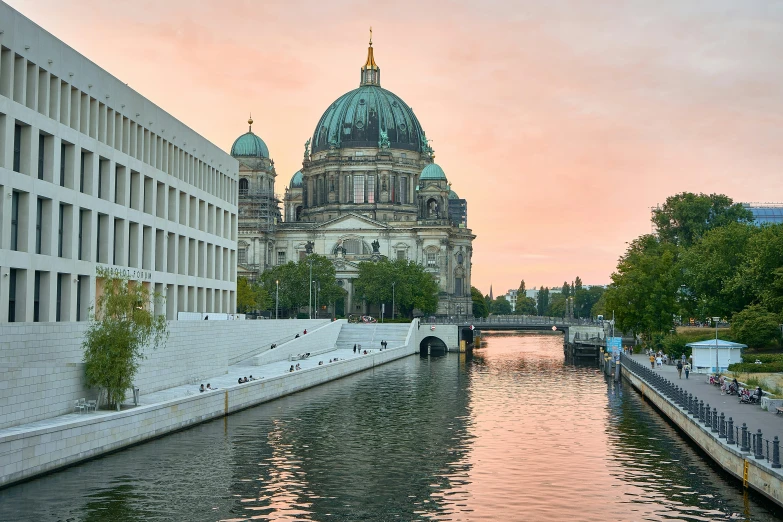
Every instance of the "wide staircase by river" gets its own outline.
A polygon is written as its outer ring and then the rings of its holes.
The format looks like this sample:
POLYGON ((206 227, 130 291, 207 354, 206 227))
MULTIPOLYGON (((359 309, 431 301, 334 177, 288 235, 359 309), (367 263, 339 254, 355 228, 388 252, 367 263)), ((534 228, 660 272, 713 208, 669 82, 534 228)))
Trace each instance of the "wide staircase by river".
POLYGON ((352 348, 354 344, 361 344, 363 349, 379 349, 381 341, 386 341, 389 348, 397 347, 404 343, 410 328, 410 324, 347 324, 343 325, 336 341, 335 348, 352 348))

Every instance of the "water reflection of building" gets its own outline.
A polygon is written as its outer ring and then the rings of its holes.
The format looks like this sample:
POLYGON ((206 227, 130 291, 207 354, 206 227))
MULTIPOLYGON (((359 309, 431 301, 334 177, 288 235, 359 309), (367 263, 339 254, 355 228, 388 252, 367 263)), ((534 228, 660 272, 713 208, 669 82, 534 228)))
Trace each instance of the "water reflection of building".
POLYGON ((295 173, 285 188, 282 216, 278 209, 279 199, 274 193, 275 169, 265 142, 250 130, 235 140, 231 154, 240 161, 238 274, 252 277, 269 268, 303 258, 307 241, 314 241, 314 253, 330 257, 333 261, 339 282, 347 291, 346 301, 339 306, 345 313, 372 312, 352 290, 359 263, 380 258, 411 260, 421 264, 437 281, 440 294, 438 314, 446 315, 460 309, 473 313, 470 294, 473 234, 467 226, 467 201, 457 196, 441 167, 434 162, 434 152, 416 115, 399 96, 381 87, 379 67, 374 59, 374 50, 370 41, 366 62, 360 69, 360 86, 336 99, 324 112, 305 146, 302 169, 295 173), (376 239, 380 244, 377 252, 370 246, 376 239))

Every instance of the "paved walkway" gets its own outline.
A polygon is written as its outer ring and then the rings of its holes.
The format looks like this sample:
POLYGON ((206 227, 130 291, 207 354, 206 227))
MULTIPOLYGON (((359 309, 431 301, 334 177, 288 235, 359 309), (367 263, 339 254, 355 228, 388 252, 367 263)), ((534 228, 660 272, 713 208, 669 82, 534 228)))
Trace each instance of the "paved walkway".
MULTIPOLYGON (((728 420, 729 416, 733 418, 735 426, 741 426, 743 422, 747 424, 749 431, 755 434, 758 429, 762 430, 763 437, 770 440, 776 435, 783 441, 783 416, 763 410, 758 405, 746 404, 740 404, 737 396, 722 394, 719 387, 708 383, 708 375, 691 373, 688 379, 685 378, 685 371, 679 379, 675 365, 665 365, 654 370, 673 383, 698 397, 699 400, 704 400, 705 404, 709 403, 710 408, 717 408, 719 416, 722 411, 728 420)), ((632 355, 633 360, 650 368, 649 356, 644 355, 632 355)))
MULTIPOLYGON (((306 360, 292 361, 284 360, 256 366, 238 365, 230 366, 227 372, 210 378, 203 379, 203 385, 210 384, 214 388, 221 390, 228 388, 244 386, 236 381, 240 378, 252 376, 256 379, 260 379, 283 375, 290 373, 290 367, 298 363, 301 370, 319 366, 318 362, 323 361, 323 366, 328 366, 330 359, 344 360, 364 356, 359 353, 354 354, 352 349, 336 349, 331 351, 312 356, 306 360)), ((21 425, 0 429, 0 438, 12 435, 22 434, 36 430, 54 427, 60 427, 86 420, 91 420, 112 414, 115 410, 98 410, 97 412, 81 413, 72 413, 21 425)), ((139 406, 153 405, 180 398, 202 394, 199 390, 201 382, 197 384, 186 384, 142 395, 139 399, 139 406)), ((133 400, 131 396, 126 398, 124 408, 132 409, 127 403, 133 400)), ((373 353, 378 351, 373 349, 373 353)))

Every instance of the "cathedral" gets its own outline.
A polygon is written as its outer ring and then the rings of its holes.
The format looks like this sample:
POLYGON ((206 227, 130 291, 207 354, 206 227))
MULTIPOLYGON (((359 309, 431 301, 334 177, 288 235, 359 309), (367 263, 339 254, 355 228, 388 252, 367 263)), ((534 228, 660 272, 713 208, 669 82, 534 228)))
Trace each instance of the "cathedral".
POLYGON ((358 275, 358 264, 383 258, 413 260, 433 275, 439 286, 438 316, 472 315, 471 284, 472 242, 476 237, 467 226, 467 203, 454 192, 442 168, 434 162, 434 152, 417 117, 406 103, 394 93, 381 87, 380 68, 375 62, 371 38, 366 61, 361 68, 359 87, 339 97, 326 109, 306 142, 301 170, 292 176, 281 199, 275 188, 276 171, 267 146, 252 130, 251 117, 248 132, 237 138, 231 149, 231 155, 239 161, 238 275, 253 278, 269 268, 303 258, 308 249, 333 261, 339 285, 348 293, 330 314, 379 314, 353 293, 353 282, 358 275))

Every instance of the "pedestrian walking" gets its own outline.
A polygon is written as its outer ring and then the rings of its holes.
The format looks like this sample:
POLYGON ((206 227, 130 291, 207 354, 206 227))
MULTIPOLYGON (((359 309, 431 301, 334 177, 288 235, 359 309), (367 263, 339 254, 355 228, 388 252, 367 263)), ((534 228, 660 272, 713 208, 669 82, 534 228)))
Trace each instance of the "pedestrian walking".
POLYGON ((688 362, 688 364, 686 364, 684 368, 687 381, 689 374, 691 370, 691 366, 688 362))
POLYGON ((357 346, 358 345, 354 344, 353 349, 353 353, 355 354, 357 350, 357 346))
POLYGON ((650 362, 651 366, 651 369, 655 369, 655 356, 651 354, 649 357, 650 362))
POLYGON ((682 375, 683 365, 681 360, 680 359, 677 363, 678 378, 681 379, 682 375))

